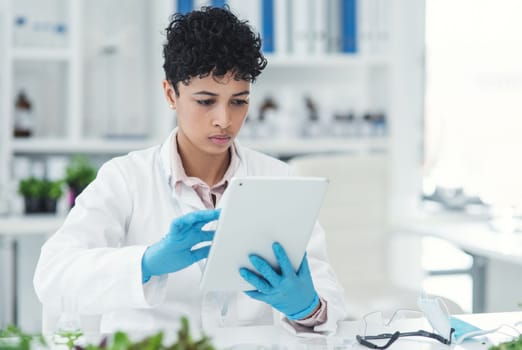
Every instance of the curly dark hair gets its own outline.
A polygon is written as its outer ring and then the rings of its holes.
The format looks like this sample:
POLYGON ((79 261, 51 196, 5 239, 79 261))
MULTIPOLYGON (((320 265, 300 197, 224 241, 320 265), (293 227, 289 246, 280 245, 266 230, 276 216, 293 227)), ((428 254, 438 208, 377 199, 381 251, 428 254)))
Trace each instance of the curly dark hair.
POLYGON ((205 7, 185 14, 177 13, 171 16, 169 25, 166 29, 167 41, 163 47, 164 63, 163 67, 168 81, 172 84, 177 95, 179 95, 177 84, 181 82, 188 85, 190 79, 197 76, 201 78, 211 75, 215 77, 222 77, 228 72, 233 72, 235 79, 253 82, 266 66, 267 62, 261 51, 261 37, 251 29, 247 21, 239 20, 226 5, 224 8, 205 7))

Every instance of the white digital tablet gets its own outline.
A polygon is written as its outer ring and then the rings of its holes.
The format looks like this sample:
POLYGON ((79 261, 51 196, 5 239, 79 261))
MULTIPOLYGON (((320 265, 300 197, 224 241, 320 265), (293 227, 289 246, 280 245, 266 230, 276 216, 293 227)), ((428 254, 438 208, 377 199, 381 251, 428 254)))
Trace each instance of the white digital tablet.
POLYGON ((272 249, 272 244, 277 241, 283 246, 295 270, 297 270, 303 257, 314 227, 328 183, 327 178, 303 177, 246 177, 231 179, 220 203, 222 208, 216 231, 200 283, 201 291, 239 291, 252 290, 253 286, 243 280, 239 273, 240 267, 246 267, 256 271, 250 263, 248 258, 250 254, 257 254, 274 266, 278 265, 272 249))

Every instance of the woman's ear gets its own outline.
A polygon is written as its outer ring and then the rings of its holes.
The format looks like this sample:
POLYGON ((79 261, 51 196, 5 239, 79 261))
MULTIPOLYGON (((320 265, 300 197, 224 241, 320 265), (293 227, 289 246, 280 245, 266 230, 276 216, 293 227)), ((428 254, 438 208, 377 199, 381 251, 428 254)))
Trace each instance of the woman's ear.
POLYGON ((175 91, 171 83, 167 80, 162 80, 162 84, 166 99, 171 109, 176 109, 175 91))

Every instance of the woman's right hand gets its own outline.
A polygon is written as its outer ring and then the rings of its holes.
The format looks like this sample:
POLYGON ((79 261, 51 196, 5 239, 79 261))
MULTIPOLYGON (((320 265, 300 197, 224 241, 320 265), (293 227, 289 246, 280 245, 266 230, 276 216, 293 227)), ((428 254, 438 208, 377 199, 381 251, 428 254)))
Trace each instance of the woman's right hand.
POLYGON ((220 210, 205 210, 192 212, 176 219, 172 222, 170 230, 160 241, 148 247, 145 252, 142 259, 142 282, 145 283, 149 280, 151 276, 157 276, 178 271, 187 267, 198 261, 207 257, 210 249, 210 245, 192 250, 195 245, 202 242, 212 241, 215 231, 211 230, 207 231, 202 229, 206 224, 219 218, 220 210))

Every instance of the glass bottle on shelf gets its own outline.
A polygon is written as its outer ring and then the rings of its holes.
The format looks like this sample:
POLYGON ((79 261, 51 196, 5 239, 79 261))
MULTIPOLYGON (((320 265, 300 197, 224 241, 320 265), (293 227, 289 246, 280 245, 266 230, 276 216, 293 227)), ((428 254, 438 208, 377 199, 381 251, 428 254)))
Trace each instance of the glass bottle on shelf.
POLYGON ((15 103, 14 133, 14 137, 27 137, 31 136, 33 131, 34 117, 31 103, 24 91, 20 91, 17 96, 15 103))

